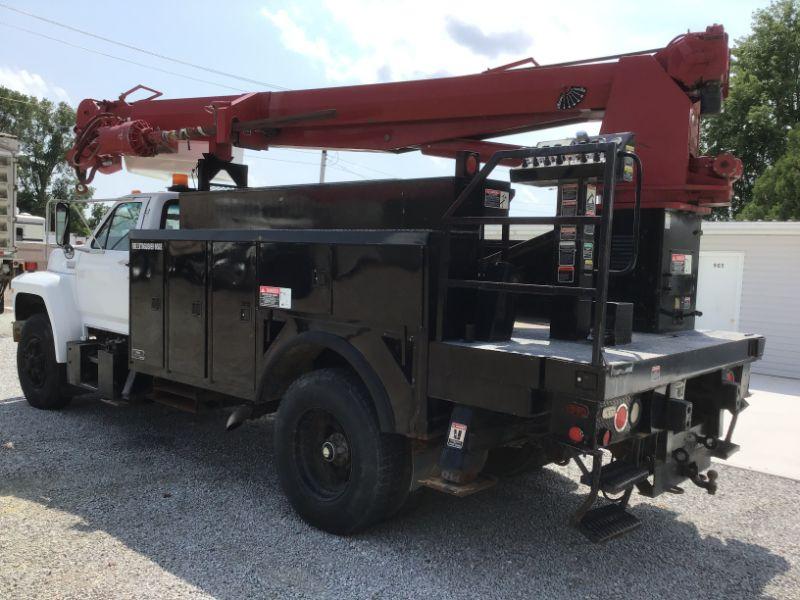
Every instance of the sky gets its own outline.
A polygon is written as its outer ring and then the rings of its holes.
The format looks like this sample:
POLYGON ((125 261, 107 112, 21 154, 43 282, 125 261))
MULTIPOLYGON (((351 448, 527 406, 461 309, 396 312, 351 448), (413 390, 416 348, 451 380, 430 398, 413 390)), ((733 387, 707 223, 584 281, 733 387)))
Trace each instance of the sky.
MULTIPOLYGON (((545 64, 660 47, 685 30, 702 31, 708 25, 722 22, 733 41, 749 32, 752 12, 769 4, 764 0, 721 0, 653 2, 612 1, 528 2, 360 0, 276 1, 231 0, 226 3, 198 0, 116 2, 37 0, 0 0, 0 85, 76 106, 83 98, 112 99, 140 83, 161 91, 169 98, 287 89, 302 89, 469 74, 531 56, 545 64), (197 68, 148 55, 16 12, 7 7, 16 8, 54 22, 201 67, 197 68)), ((453 161, 411 153, 400 156, 374 153, 330 152, 326 180, 336 181, 452 175, 453 161)), ((312 149, 275 149, 244 152, 252 186, 316 182, 319 176, 319 152, 312 149)), ((147 191, 163 190, 166 182, 125 172, 95 177, 95 198, 114 198, 136 189, 147 191)), ((553 194, 525 186, 512 205, 515 214, 550 214, 553 206, 553 194)), ((501 140, 524 144, 574 135, 579 128, 595 134, 600 126, 589 124, 518 135, 501 140)))

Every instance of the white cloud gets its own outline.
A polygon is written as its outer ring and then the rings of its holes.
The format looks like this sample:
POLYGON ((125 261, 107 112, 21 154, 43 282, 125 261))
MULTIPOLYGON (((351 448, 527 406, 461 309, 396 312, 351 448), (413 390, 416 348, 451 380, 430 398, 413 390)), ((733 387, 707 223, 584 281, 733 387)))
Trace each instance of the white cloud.
POLYGON ((69 104, 70 99, 66 91, 62 88, 46 82, 39 74, 30 72, 24 69, 20 69, 2 66, 0 69, 0 85, 22 93, 42 98, 46 98, 56 101, 63 101, 69 104))
POLYGON ((282 44, 288 49, 306 57, 313 63, 322 67, 328 80, 333 83, 364 83, 476 72, 532 55, 542 64, 647 48, 664 44, 675 35, 675 31, 660 32, 656 24, 645 33, 637 34, 638 23, 634 24, 642 9, 635 6, 628 9, 629 22, 620 22, 619 15, 597 2, 580 2, 565 14, 563 5, 533 2, 487 3, 477 0, 465 0, 455 3, 397 0, 391 3, 368 0, 325 0, 324 5, 307 8, 295 3, 288 9, 261 8, 261 14, 279 33, 282 44), (602 31, 602 35, 587 34, 602 31))

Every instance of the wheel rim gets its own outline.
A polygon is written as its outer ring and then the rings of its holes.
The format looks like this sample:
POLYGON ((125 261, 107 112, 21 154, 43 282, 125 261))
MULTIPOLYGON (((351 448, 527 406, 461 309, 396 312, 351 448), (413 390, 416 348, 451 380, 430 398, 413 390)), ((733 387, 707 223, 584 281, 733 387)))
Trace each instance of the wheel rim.
POLYGON ((23 369, 30 383, 36 388, 40 388, 44 386, 47 376, 45 365, 45 358, 43 345, 41 340, 35 336, 28 340, 23 349, 22 355, 23 359, 23 369))
POLYGON ((337 498, 344 493, 350 481, 351 469, 351 451, 348 439, 342 427, 331 413, 318 409, 305 412, 299 421, 295 438, 295 461, 306 486, 317 496, 326 500, 337 498))

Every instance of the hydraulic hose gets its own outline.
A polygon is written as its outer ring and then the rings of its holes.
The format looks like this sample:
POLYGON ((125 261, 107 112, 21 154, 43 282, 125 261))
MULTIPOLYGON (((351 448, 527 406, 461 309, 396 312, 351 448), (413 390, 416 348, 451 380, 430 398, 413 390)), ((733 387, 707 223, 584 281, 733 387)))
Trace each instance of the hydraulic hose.
POLYGON ((633 222, 633 248, 632 257, 628 265, 624 268, 620 270, 609 270, 609 274, 614 275, 625 275, 631 273, 636 267, 638 258, 639 246, 639 240, 641 209, 642 181, 643 177, 643 168, 641 160, 635 153, 627 152, 621 152, 620 155, 632 159, 636 166, 635 198, 633 222))

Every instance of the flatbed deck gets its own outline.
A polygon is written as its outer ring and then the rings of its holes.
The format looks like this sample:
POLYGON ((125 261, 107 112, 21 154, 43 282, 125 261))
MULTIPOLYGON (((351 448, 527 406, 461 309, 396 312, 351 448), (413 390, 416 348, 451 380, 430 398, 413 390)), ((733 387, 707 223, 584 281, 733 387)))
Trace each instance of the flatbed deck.
MULTIPOLYGON (((666 334, 644 333, 633 332, 631 344, 605 347, 603 351, 606 363, 610 366, 627 364, 644 360, 649 360, 753 338, 752 334, 724 331, 703 331, 694 330, 666 334)), ((484 342, 448 341, 444 343, 480 349, 527 355, 537 357, 563 360, 587 364, 591 363, 592 344, 590 340, 577 341, 549 339, 549 327, 546 323, 516 322, 510 341, 484 342)))
POLYGON ((663 334, 633 333, 631 343, 603 348, 604 366, 591 365, 592 342, 550 339, 548 324, 517 321, 510 340, 497 342, 450 340, 431 343, 429 394, 447 400, 458 398, 464 403, 519 415, 536 414, 536 393, 558 393, 599 401, 639 393, 720 369, 724 367, 754 360, 763 353, 764 338, 758 335, 723 331, 687 331, 663 334))

